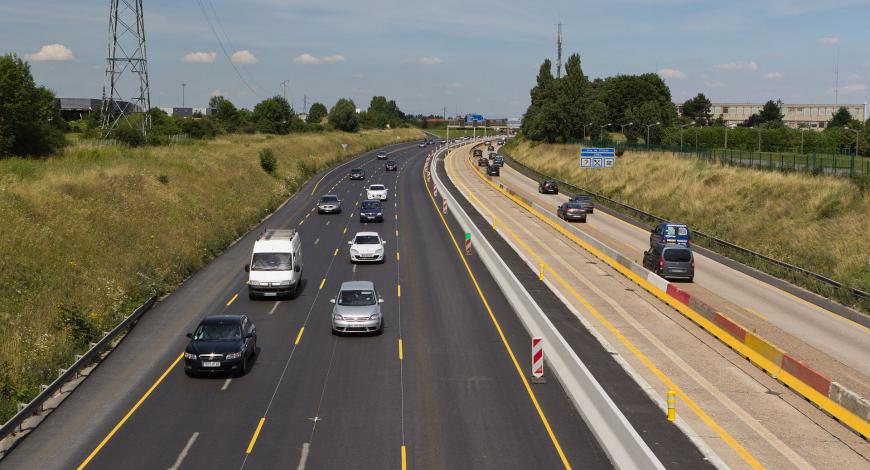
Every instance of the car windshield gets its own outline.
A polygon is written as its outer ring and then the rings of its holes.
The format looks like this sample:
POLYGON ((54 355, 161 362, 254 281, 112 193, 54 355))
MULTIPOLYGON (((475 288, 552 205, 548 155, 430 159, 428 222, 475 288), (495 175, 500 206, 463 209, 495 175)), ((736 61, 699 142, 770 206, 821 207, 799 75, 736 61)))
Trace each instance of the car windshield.
POLYGON ((567 204, 567 206, 568 209, 583 209, 584 207, 584 205, 577 203, 571 203, 567 204))
POLYGON ((687 227, 683 226, 667 226, 665 231, 665 235, 669 237, 676 237, 674 236, 684 237, 688 236, 688 231, 687 227))
POLYGON ((380 240, 378 236, 374 235, 359 235, 355 237, 354 244, 380 244, 380 240))
POLYGON ((338 201, 338 200, 337 196, 323 196, 320 201, 323 203, 333 203, 338 201))
POLYGON ((229 341, 241 339, 241 331, 239 325, 225 324, 202 324, 196 330, 192 338, 195 341, 229 341))
POLYGON ((339 305, 350 306, 360 306, 375 305, 375 298, 374 291, 370 290, 348 290, 340 292, 338 302, 339 305))
POLYGON ((362 174, 363 172, 363 170, 359 169, 354 169, 350 171, 352 172, 350 173, 355 174, 362 174))
POLYGON ((591 198, 588 196, 575 196, 572 198, 572 202, 578 202, 591 201, 591 198))
POLYGON ((381 155, 385 155, 388 153, 385 151, 379 151, 379 153, 377 154, 381 155))
POLYGON ((397 163, 396 161, 390 160, 386 163, 390 165, 396 165, 397 163))
POLYGON ((251 270, 260 271, 285 271, 291 269, 291 253, 254 253, 251 265, 251 270))
POLYGON ((361 208, 366 209, 379 209, 381 206, 379 202, 377 201, 363 201, 361 205, 361 208))
POLYGON ((385 189, 385 186, 381 185, 371 185, 370 188, 370 190, 376 191, 380 191, 385 189))
POLYGON ((692 254, 691 250, 685 249, 666 249, 663 254, 665 261, 680 262, 689 262, 692 258, 692 254))

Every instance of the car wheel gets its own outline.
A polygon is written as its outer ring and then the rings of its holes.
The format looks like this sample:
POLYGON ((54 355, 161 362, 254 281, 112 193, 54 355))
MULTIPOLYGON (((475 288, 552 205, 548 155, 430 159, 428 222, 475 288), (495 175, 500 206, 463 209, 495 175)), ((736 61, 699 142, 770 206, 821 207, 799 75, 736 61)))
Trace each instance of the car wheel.
POLYGON ((559 193, 558 189, 557 191, 556 189, 553 194, 558 195, 559 193))
POLYGON ((691 283, 693 282, 693 275, 692 277, 688 278, 688 282, 691 283))
POLYGON ((256 297, 254 293, 250 291, 249 292, 249 299, 252 300, 256 300, 256 297))
POLYGON ((185 375, 188 377, 195 377, 195 373, 193 371, 185 369, 185 375))
POLYGON ((245 355, 243 357, 241 368, 239 374, 241 376, 247 375, 248 371, 249 356, 245 355))

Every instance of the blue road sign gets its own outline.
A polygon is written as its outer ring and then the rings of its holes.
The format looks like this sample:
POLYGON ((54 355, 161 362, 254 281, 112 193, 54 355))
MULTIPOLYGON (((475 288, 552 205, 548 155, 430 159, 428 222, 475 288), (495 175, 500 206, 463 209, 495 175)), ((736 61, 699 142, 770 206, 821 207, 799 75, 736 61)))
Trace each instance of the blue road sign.
POLYGON ((602 168, 611 168, 614 166, 615 148, 581 148, 580 161, 580 168, 589 168, 593 169, 602 168))
POLYGON ((469 123, 476 122, 481 123, 479 122, 484 122, 484 119, 482 115, 476 114, 470 114, 466 116, 466 122, 469 123))
POLYGON ((615 157, 615 148, 581 148, 581 157, 615 157))

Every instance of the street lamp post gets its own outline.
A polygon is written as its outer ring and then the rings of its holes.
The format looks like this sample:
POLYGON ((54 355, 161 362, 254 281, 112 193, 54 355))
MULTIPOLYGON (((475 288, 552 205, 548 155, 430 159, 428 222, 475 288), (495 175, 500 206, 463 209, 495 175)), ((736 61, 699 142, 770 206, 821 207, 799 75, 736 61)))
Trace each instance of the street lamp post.
POLYGON ((588 123, 590 124, 584 124, 583 127, 583 139, 585 142, 586 138, 586 128, 593 125, 593 123, 588 123))
POLYGON ((613 123, 607 123, 607 124, 600 126, 600 134, 599 138, 603 141, 603 130, 607 127, 611 125, 613 123))
POLYGON ((684 152, 683 151, 683 136, 684 128, 695 124, 695 122, 694 121, 687 124, 681 125, 679 126, 680 132, 680 153, 684 152))
POLYGON ((725 150, 727 150, 728 140, 728 132, 729 126, 726 124, 724 127, 725 131, 724 132, 724 146, 725 150))
POLYGON ((185 91, 186 83, 182 83, 181 85, 182 89, 182 107, 185 107, 185 91))
POLYGON ((847 129, 856 133, 856 146, 855 155, 856 159, 858 157, 859 147, 859 139, 861 131, 859 130, 851 129, 847 129))
POLYGON ((659 122, 655 122, 657 123, 647 125, 646 128, 646 142, 648 151, 649 153, 650 143, 650 128, 662 124, 659 122))
MULTIPOLYGON (((631 123, 623 124, 621 126, 621 132, 624 136, 624 129, 625 127, 633 125, 633 122, 629 122, 631 123)), ((627 138, 626 139, 627 141, 627 138)))
POLYGON ((801 136, 800 149, 800 155, 803 155, 804 151, 804 133, 806 129, 805 127, 802 127, 800 131, 801 136))

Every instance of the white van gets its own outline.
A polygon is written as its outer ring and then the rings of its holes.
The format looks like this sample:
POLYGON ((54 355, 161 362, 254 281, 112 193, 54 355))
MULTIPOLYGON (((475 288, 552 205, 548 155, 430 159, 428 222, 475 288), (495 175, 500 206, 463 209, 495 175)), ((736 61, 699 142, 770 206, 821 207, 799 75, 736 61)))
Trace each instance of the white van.
POLYGON ((245 271, 249 273, 248 283, 250 299, 294 296, 298 289, 302 274, 301 237, 295 229, 267 229, 255 242, 250 263, 245 266, 245 271))

